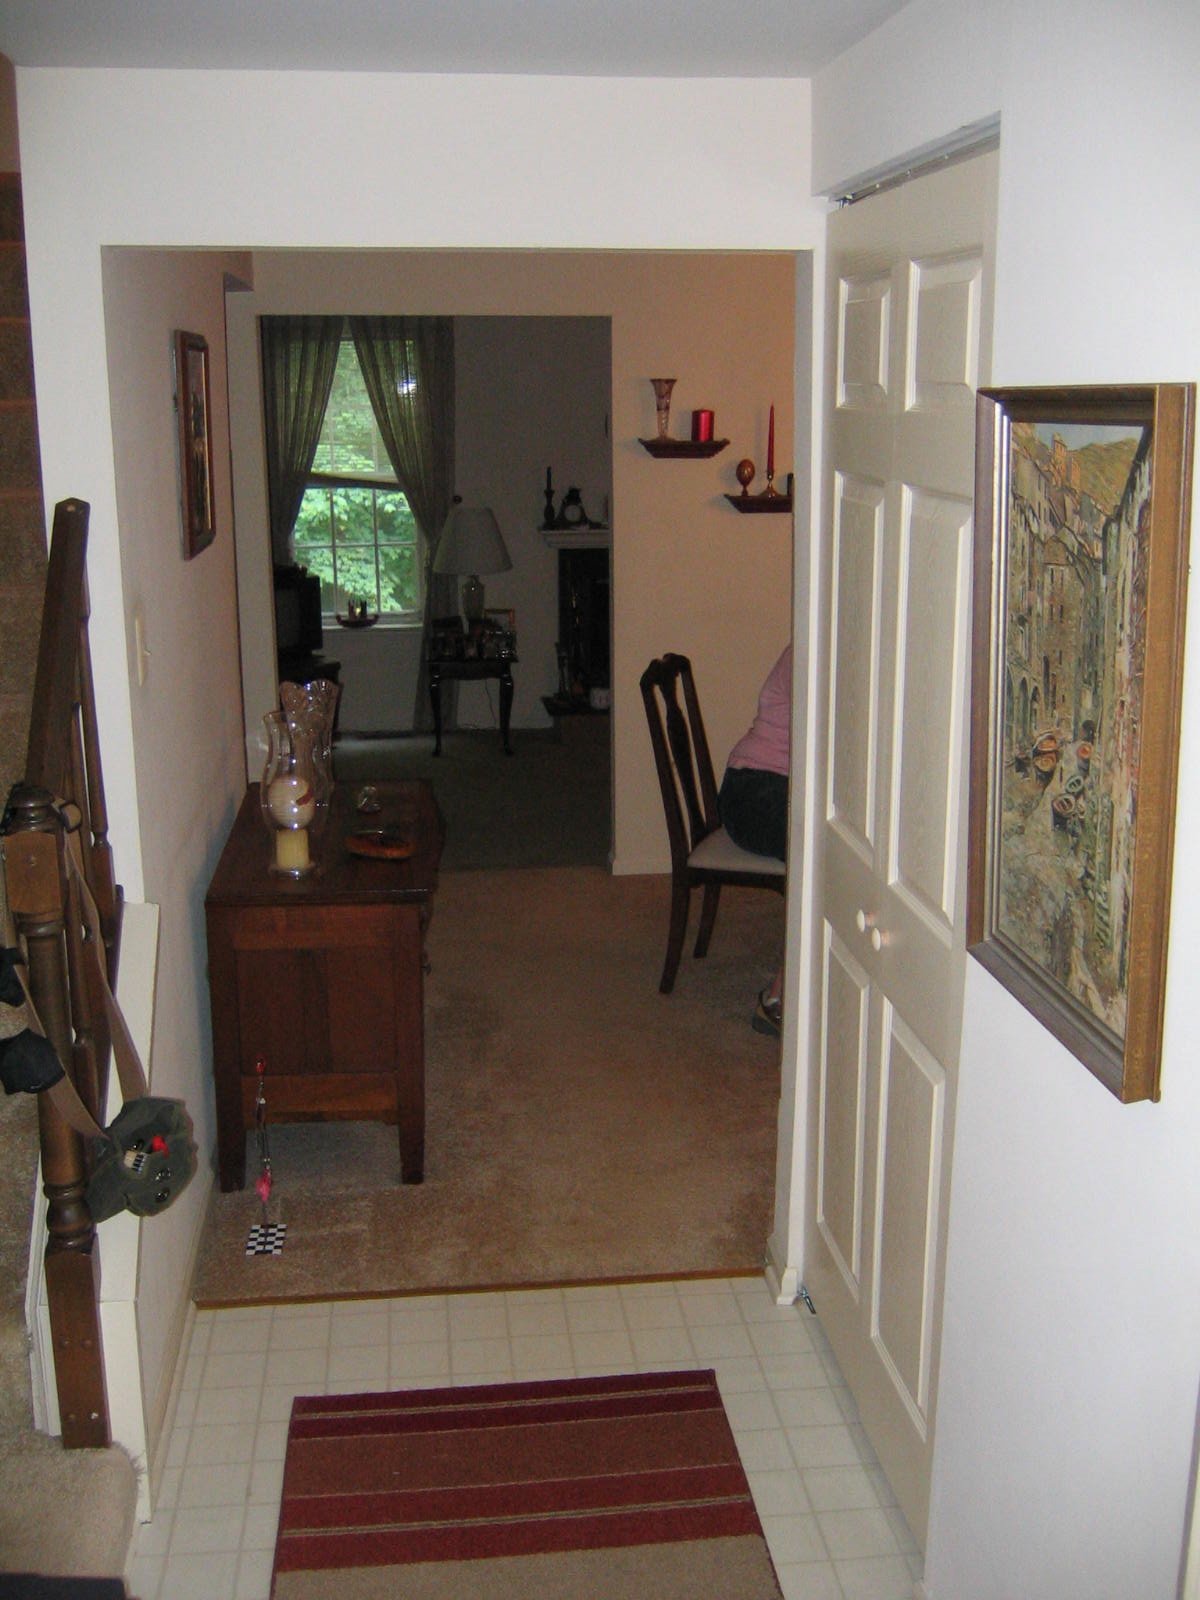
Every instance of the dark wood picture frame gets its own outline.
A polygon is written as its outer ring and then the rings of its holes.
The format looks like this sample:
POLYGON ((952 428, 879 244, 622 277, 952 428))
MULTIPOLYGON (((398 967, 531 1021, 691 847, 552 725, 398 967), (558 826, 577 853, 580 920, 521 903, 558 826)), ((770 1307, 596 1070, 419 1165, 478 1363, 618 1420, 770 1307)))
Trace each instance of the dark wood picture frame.
POLYGON ((174 399, 177 417, 178 462, 182 520, 182 547, 184 559, 191 559, 212 543, 215 536, 212 476, 212 423, 208 344, 201 335, 180 330, 174 330, 174 399))
POLYGON ((968 920, 968 950, 1121 1100, 1158 1099, 1177 780, 1195 401, 1194 385, 987 389, 977 399, 968 920))

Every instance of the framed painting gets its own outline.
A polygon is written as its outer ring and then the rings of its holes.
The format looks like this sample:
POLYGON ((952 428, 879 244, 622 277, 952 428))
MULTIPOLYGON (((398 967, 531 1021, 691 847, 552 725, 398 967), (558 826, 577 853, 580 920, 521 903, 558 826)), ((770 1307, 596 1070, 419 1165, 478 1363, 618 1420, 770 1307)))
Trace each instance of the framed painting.
POLYGON ((178 457, 182 520, 183 558, 191 559, 212 543, 215 536, 212 479, 212 433, 208 347, 205 339, 197 334, 176 330, 174 334, 174 370, 178 439, 178 457))
POLYGON ((1158 1099, 1177 775, 1195 395, 1194 385, 980 390, 977 407, 968 922, 968 950, 1122 1101, 1158 1099))

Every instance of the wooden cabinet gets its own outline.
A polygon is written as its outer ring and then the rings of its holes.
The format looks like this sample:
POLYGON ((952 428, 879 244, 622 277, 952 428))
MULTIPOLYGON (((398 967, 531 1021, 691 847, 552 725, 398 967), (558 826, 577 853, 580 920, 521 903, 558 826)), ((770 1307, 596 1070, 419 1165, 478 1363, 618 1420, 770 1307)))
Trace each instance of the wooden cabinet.
POLYGON ((246 1132, 254 1127, 259 1059, 264 1061, 264 1085, 270 1121, 375 1119, 397 1125, 402 1180, 420 1183, 424 1172, 423 948, 442 844, 442 824, 428 783, 375 785, 384 809, 367 819, 353 811, 353 787, 338 784, 325 833, 314 849, 317 871, 297 881, 268 871, 272 845, 261 819, 257 785, 245 797, 206 897, 220 1185, 224 1191, 244 1185, 246 1132), (367 825, 399 830, 414 843, 413 855, 404 861, 360 859, 346 850, 347 835, 367 825))

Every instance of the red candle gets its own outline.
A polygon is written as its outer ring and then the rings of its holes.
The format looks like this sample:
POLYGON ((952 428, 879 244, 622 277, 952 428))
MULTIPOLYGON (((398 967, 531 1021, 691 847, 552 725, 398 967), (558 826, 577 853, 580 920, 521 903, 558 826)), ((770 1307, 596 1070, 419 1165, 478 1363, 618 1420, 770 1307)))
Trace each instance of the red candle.
POLYGON ((774 472, 774 432, 775 420, 774 405, 770 407, 766 474, 768 479, 772 479, 774 472))

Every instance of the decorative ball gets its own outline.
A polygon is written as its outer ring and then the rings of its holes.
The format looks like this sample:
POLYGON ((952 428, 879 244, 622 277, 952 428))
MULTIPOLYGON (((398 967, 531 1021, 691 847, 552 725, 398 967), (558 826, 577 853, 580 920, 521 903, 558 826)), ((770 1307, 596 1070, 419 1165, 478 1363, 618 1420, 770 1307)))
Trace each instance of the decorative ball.
POLYGON ((277 825, 281 827, 307 827, 312 821, 316 810, 314 793, 311 786, 306 779, 293 774, 284 774, 272 779, 268 789, 268 808, 277 825))
POLYGON ((736 471, 737 480, 745 491, 755 476, 755 464, 750 458, 744 458, 737 464, 736 471))

